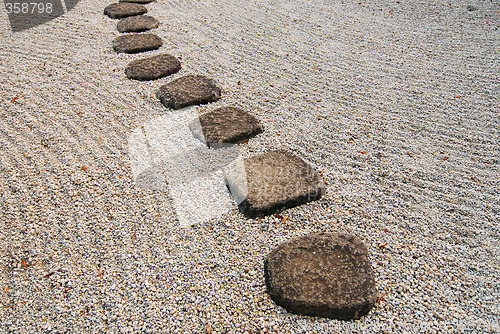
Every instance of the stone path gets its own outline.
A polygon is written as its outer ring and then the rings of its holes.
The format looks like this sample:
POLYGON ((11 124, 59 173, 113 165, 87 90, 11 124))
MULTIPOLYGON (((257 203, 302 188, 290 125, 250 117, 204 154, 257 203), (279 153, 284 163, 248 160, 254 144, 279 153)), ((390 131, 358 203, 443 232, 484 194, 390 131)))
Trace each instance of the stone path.
POLYGON ((131 16, 140 15, 147 13, 147 8, 142 5, 138 4, 130 3, 117 3, 107 6, 104 10, 104 14, 114 19, 118 19, 131 16))
POLYGON ((358 238, 347 234, 319 233, 295 238, 281 244, 269 253, 265 261, 264 266, 266 285, 271 297, 275 302, 291 312, 299 314, 334 318, 342 320, 358 319, 369 311, 378 299, 373 270, 367 256, 367 248, 358 238))
POLYGON ((113 42, 113 48, 116 52, 121 53, 137 53, 147 51, 156 50, 162 46, 162 40, 157 36, 153 34, 130 34, 117 37, 113 42))
POLYGON ((189 127, 195 138, 207 144, 208 147, 217 148, 227 146, 227 144, 236 144, 244 142, 263 132, 264 128, 258 119, 240 108, 234 107, 223 107, 203 114, 189 124, 189 127))
POLYGON ((125 18, 121 20, 117 23, 117 30, 122 33, 127 32, 141 32, 157 28, 160 22, 153 17, 148 15, 138 15, 136 16, 130 16, 125 18))
POLYGON ((155 80, 172 74, 178 72, 181 68, 181 62, 175 57, 168 54, 162 54, 157 56, 135 60, 131 62, 126 66, 125 71, 126 74, 129 79, 142 80, 155 80))
POLYGON ((226 181, 233 197, 239 202, 241 210, 248 216, 252 218, 265 216, 320 198, 325 190, 324 181, 320 174, 299 157, 285 150, 276 150, 246 159, 235 166, 228 173, 226 181))
MULTIPOLYGON (((156 95, 164 106, 178 111, 149 123, 131 134, 129 141, 132 169, 136 185, 161 190, 168 184, 181 227, 215 218, 230 208, 232 204, 227 195, 227 188, 243 213, 252 218, 265 216, 318 199, 325 193, 325 184, 322 176, 301 158, 286 150, 277 150, 240 160, 237 145, 263 133, 264 128, 257 118, 240 108, 226 106, 196 117, 194 110, 186 107, 215 102, 221 98, 221 88, 215 80, 201 75, 187 74, 160 87, 156 95), (197 141, 209 147, 205 148, 197 147, 197 141), (231 164, 231 168, 224 174, 225 168, 231 164), (204 203, 207 198, 214 199, 209 203, 204 203)), ((293 239, 281 244, 269 254, 264 264, 266 285, 271 298, 278 304, 293 313, 346 320, 357 319, 366 314, 376 302, 377 294, 374 276, 364 244, 354 236, 343 234, 329 234, 319 233, 293 239)), ((120 33, 133 33, 120 36, 113 41, 113 49, 119 53, 137 53, 159 49, 163 44, 161 38, 153 34, 136 33, 158 28, 159 23, 154 17, 143 15, 148 11, 144 5, 151 0, 122 0, 106 7, 104 13, 113 19, 124 18, 116 25, 120 33)), ((135 60, 126 65, 125 72, 128 79, 153 80, 168 76, 181 70, 181 62, 167 53, 135 60)))
POLYGON ((156 1, 154 0, 119 0, 120 3, 133 3, 146 4, 156 1))
POLYGON ((156 95, 157 97, 167 108, 178 109, 193 105, 204 104, 218 101, 221 96, 221 89, 215 80, 199 75, 190 74, 168 83, 160 88, 156 95))

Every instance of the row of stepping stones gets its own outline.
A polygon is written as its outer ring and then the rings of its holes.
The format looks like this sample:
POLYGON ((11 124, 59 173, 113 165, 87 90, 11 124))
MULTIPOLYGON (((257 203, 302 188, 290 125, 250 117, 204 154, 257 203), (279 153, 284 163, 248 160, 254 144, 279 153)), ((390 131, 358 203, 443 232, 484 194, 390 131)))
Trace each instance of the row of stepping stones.
MULTIPOLYGON (((367 256, 367 248, 356 236, 336 233, 316 233, 292 239, 279 245, 267 256, 264 266, 266 287, 271 298, 279 305, 296 314, 326 317, 344 320, 357 319, 368 313, 378 298, 373 270, 367 256)), ((241 198, 239 208, 246 215, 252 218, 265 216, 320 198, 325 192, 324 181, 321 175, 302 159, 286 150, 276 150, 245 159, 237 164, 226 176, 226 183, 234 199, 241 198)), ((188 125, 194 137, 205 142, 209 148, 216 149, 226 145, 242 143, 263 132, 264 128, 258 119, 240 108, 227 106, 203 114, 188 125)), ((113 41, 113 49, 119 53, 137 53, 159 49, 162 45, 162 39, 156 35, 144 32, 159 27, 159 22, 154 17, 145 15, 148 11, 144 5, 155 0, 122 0, 106 7, 103 13, 111 18, 118 19, 117 30, 123 34, 113 41)), ((165 107, 176 110, 190 106, 215 102, 221 98, 221 90, 216 81, 201 75, 187 74, 160 87, 156 96, 165 107)), ((181 70, 181 64, 177 58, 167 53, 135 60, 126 65, 125 74, 130 80, 154 80, 171 75, 181 70)))

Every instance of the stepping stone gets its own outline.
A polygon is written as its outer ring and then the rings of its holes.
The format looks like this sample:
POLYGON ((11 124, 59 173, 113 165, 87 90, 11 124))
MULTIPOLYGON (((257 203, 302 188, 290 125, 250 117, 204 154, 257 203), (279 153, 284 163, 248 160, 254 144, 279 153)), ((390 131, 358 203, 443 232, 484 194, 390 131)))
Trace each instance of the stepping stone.
POLYGON ((320 198, 325 190, 324 181, 320 174, 299 157, 285 150, 280 149, 245 159, 235 164, 226 175, 226 183, 234 200, 238 203, 241 211, 248 216, 252 218, 264 216, 320 198))
POLYGON ((141 15, 147 13, 147 8, 142 5, 134 3, 115 3, 107 6, 104 10, 104 14, 111 18, 116 19, 122 18, 130 16, 141 15))
POLYGON ((204 104, 219 100, 221 95, 221 89, 214 80, 201 75, 187 75, 178 79, 168 83, 160 88, 156 95, 157 97, 167 108, 178 109, 193 105, 204 104))
POLYGON ((116 52, 121 53, 135 53, 159 49, 162 45, 162 40, 157 36, 153 34, 128 34, 117 37, 113 42, 113 48, 116 52))
POLYGON ((129 79, 142 80, 153 80, 170 75, 177 72, 181 69, 181 62, 175 57, 168 54, 162 54, 156 56, 132 61, 126 66, 125 71, 126 75, 129 79))
POLYGON ((129 32, 141 32, 153 29, 159 27, 159 21, 153 17, 148 15, 140 15, 136 16, 132 16, 125 18, 121 20, 117 23, 117 30, 122 33, 129 32))
POLYGON ((281 244, 268 255, 264 263, 265 279, 268 292, 273 300, 288 311, 296 314, 347 320, 358 319, 369 312, 377 300, 378 294, 375 284, 374 274, 367 255, 367 249, 360 239, 352 235, 335 233, 316 233, 292 239, 281 244))
POLYGON ((207 144, 208 147, 217 148, 228 146, 228 144, 235 144, 243 142, 263 132, 264 129, 261 123, 252 115, 239 108, 233 107, 223 107, 202 115, 189 124, 189 127, 195 138, 196 138, 207 144))
POLYGON ((124 3, 133 3, 146 4, 156 1, 154 0, 119 0, 119 2, 124 3))

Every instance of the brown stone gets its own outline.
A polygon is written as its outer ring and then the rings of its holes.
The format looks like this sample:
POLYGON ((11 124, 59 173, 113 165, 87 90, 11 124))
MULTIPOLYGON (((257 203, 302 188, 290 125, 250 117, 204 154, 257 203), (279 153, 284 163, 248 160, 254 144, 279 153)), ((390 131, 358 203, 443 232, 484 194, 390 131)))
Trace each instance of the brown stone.
POLYGON ((117 37, 113 42, 113 48, 116 52, 121 53, 135 53, 159 49, 162 45, 162 40, 157 36, 153 34, 128 34, 117 37))
POLYGON ((221 90, 215 80, 199 75, 194 75, 190 74, 168 83, 160 88, 156 95, 157 97, 167 108, 178 109, 193 105, 210 103, 219 100, 221 95, 221 90))
POLYGON ((296 314, 347 320, 357 319, 368 313, 377 300, 378 293, 376 288, 373 270, 367 256, 367 249, 360 239, 352 235, 333 233, 319 233, 308 235, 290 240, 281 244, 267 256, 264 266, 266 286, 271 298, 279 305, 291 312, 296 314))
POLYGON ((243 142, 263 132, 264 129, 261 123, 252 115, 237 107, 224 107, 205 113, 188 125, 194 137, 206 143, 208 147, 216 148, 224 146, 227 144, 235 144, 243 142))
POLYGON ((143 59, 138 59, 131 62, 126 66, 125 71, 126 74, 129 79, 144 80, 153 80, 170 75, 177 72, 181 69, 181 62, 175 57, 168 54, 163 54, 143 59))
POLYGON ((134 16, 127 17, 121 20, 117 23, 117 30, 122 33, 129 32, 141 32, 153 29, 159 27, 159 21, 153 17, 148 15, 140 15, 134 16))
POLYGON ((147 13, 147 9, 145 6, 135 3, 126 3, 122 2, 120 3, 116 3, 108 5, 104 10, 104 14, 111 18, 116 19, 122 18, 130 16, 141 15, 147 13))
POLYGON ((232 196, 239 205, 241 211, 251 218, 267 215, 314 200, 319 199, 325 191, 324 181, 320 174, 299 157, 285 150, 276 150, 243 160, 235 164, 226 176, 226 183, 232 196))
POLYGON ((156 1, 154 0, 119 0, 119 2, 128 3, 133 3, 146 4, 156 1))

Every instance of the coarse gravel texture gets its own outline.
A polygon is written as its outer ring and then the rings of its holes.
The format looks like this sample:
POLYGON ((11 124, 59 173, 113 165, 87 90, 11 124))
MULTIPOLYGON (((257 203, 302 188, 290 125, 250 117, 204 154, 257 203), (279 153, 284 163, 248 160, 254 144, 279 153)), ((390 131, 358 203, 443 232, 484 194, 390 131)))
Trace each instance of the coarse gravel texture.
POLYGON ((208 327, 215 333, 273 332, 318 333, 349 329, 361 332, 498 332, 499 314, 500 129, 499 104, 500 5, 499 1, 327 1, 159 0, 146 6, 162 24, 156 31, 165 44, 150 56, 166 52, 181 58, 183 68, 169 80, 194 72, 216 79, 224 90, 221 101, 199 107, 200 112, 231 104, 251 111, 263 124, 267 131, 240 148, 244 157, 283 147, 293 152, 322 172, 329 185, 321 200, 284 211, 283 218, 247 219, 235 208, 219 218, 181 229, 168 192, 134 187, 128 155, 127 138, 134 129, 171 111, 165 108, 153 95, 166 80, 139 82, 127 79, 123 68, 138 55, 117 54, 110 45, 117 36, 116 21, 102 15, 106 2, 81 0, 71 12, 47 24, 13 35, 4 10, 0 15, 0 331, 19 333, 48 332, 202 332, 208 327), (274 304, 265 291, 262 263, 271 249, 290 238, 319 231, 353 233, 366 243, 382 298, 367 316, 353 323, 292 315, 274 304))

